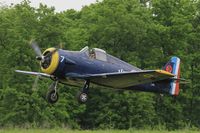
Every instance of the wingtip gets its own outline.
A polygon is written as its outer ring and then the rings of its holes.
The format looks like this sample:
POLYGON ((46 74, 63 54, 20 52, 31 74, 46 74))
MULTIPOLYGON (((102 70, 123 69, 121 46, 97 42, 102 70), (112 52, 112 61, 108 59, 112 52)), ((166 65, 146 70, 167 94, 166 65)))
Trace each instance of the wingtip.
POLYGON ((14 71, 20 73, 25 72, 21 70, 16 70, 14 71))

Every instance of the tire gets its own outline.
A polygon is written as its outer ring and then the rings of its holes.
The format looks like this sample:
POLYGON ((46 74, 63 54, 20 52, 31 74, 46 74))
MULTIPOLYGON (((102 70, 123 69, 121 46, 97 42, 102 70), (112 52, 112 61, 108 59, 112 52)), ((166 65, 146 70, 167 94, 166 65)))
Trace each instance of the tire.
POLYGON ((81 92, 79 93, 77 99, 78 97, 78 102, 83 104, 87 102, 88 98, 88 94, 83 92, 81 92))
POLYGON ((55 90, 51 90, 47 92, 46 98, 48 103, 53 104, 57 102, 59 98, 59 96, 57 92, 55 94, 55 90))

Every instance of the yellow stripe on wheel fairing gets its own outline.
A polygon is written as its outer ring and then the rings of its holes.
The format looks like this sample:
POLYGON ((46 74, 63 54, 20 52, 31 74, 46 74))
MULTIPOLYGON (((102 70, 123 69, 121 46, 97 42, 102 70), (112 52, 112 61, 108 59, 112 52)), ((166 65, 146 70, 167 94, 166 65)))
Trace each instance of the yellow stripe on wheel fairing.
MULTIPOLYGON (((41 69, 44 73, 50 74, 53 74, 57 67, 58 67, 59 61, 59 55, 57 51, 54 53, 53 54, 51 60, 51 62, 48 68, 44 69, 42 66, 41 69)), ((55 50, 55 48, 50 48, 46 49, 43 53, 43 54, 48 51, 51 52, 55 50)))

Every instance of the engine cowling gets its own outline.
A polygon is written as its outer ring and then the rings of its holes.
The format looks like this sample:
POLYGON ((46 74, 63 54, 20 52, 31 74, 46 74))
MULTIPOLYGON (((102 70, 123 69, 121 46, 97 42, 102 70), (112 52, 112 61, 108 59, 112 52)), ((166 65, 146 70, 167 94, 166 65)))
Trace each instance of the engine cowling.
POLYGON ((53 74, 57 68, 59 63, 59 54, 57 50, 56 52, 56 48, 49 48, 47 49, 43 52, 44 60, 40 62, 42 72, 49 74, 53 74), (51 53, 53 54, 50 54, 51 53))

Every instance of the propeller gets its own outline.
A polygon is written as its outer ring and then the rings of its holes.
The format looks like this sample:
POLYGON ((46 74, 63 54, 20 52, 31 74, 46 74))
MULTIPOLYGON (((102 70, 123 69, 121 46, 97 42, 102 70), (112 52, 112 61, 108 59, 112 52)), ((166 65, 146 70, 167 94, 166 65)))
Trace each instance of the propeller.
MULTIPOLYGON (((38 45, 37 42, 36 42, 33 40, 31 40, 30 43, 30 45, 34 51, 36 55, 36 59, 39 61, 44 62, 45 59, 43 55, 42 54, 41 50, 38 45)), ((39 75, 37 75, 32 86, 32 91, 36 91, 37 90, 38 82, 41 76, 39 75)))
POLYGON ((37 90, 38 82, 41 76, 39 75, 37 75, 34 82, 32 87, 32 91, 36 91, 37 90))
POLYGON ((42 62, 44 62, 46 57, 49 57, 53 55, 53 54, 59 49, 55 48, 56 49, 50 52, 45 55, 42 54, 41 50, 38 45, 35 41, 31 40, 30 43, 30 44, 34 51, 37 56, 36 55, 36 59, 42 62))
POLYGON ((31 40, 30 43, 30 44, 34 51, 37 56, 36 55, 36 59, 40 61, 44 61, 44 56, 43 56, 41 51, 38 45, 35 41, 31 40))
POLYGON ((51 90, 49 89, 54 89, 57 85, 57 81, 53 81, 55 82, 52 82, 48 89, 51 90))

